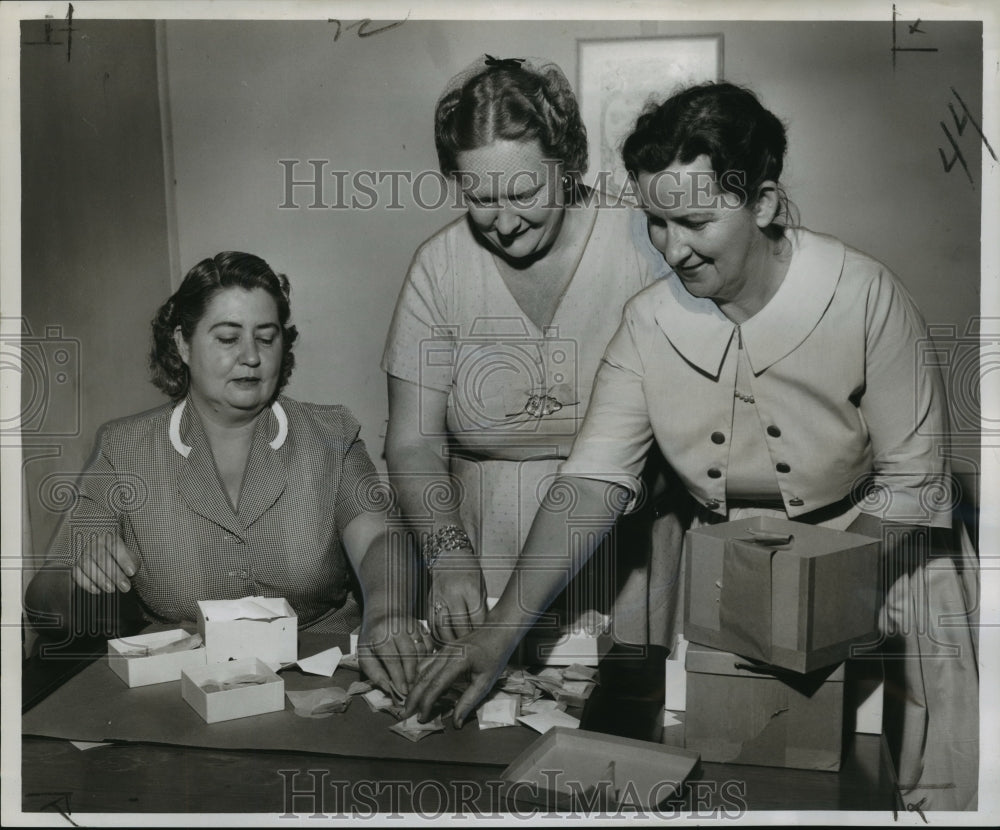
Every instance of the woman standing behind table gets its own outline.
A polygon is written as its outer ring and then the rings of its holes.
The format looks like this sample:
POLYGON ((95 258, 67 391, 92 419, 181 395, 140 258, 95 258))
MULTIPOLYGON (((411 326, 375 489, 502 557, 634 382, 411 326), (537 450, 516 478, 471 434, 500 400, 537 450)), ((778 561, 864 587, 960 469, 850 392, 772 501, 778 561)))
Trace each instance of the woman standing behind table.
POLYGON ((408 561, 386 544, 386 516, 374 508, 365 494, 378 489, 376 472, 359 436, 359 425, 345 407, 302 403, 279 394, 291 375, 297 331, 290 323, 289 282, 252 254, 226 252, 198 263, 154 317, 150 362, 154 383, 174 400, 168 405, 104 425, 93 457, 79 481, 76 502, 55 535, 45 566, 28 585, 27 604, 33 612, 68 622, 73 619, 74 587, 95 596, 133 590, 148 621, 167 623, 194 622, 199 600, 236 599, 249 595, 285 597, 296 612, 300 626, 313 632, 347 634, 362 622, 359 654, 364 672, 386 689, 388 678, 404 692, 429 644, 413 619, 410 600, 398 586, 412 583, 408 561), (363 618, 350 586, 359 584, 363 597, 363 618))
MULTIPOLYGON (((468 203, 468 214, 442 229, 418 249, 397 303, 382 364, 388 374, 389 414, 386 454, 390 475, 410 526, 429 535, 423 552, 432 574, 430 616, 433 630, 444 641, 462 635, 485 619, 485 595, 499 597, 556 466, 568 453, 589 401, 592 382, 603 350, 618 324, 623 303, 665 268, 637 250, 635 234, 644 243, 640 213, 622 206, 599 205, 609 197, 586 189, 579 180, 587 161, 586 133, 570 85, 557 65, 540 59, 495 59, 485 55, 452 79, 435 107, 435 140, 442 173, 455 178, 468 203)), ((616 638, 632 643, 663 637, 646 606, 650 525, 638 520, 620 531, 615 562, 605 562, 586 586, 578 579, 571 603, 607 611, 615 589, 634 598, 615 605, 633 612, 614 618, 616 638)), ((663 519, 656 531, 670 545, 670 519, 663 519)))
MULTIPOLYGON (((607 348, 586 419, 559 481, 577 492, 575 511, 611 522, 640 490, 637 473, 654 440, 699 506, 701 523, 769 514, 882 537, 886 594, 881 622, 886 638, 886 730, 898 759, 898 782, 907 804, 926 809, 974 809, 976 802, 978 754, 978 678, 975 636, 977 561, 962 527, 952 531, 946 407, 938 371, 917 359, 926 326, 901 283, 880 263, 830 237, 780 224, 783 201, 779 183, 787 141, 781 122, 748 91, 728 84, 709 84, 684 90, 641 118, 624 146, 624 160, 647 213, 650 237, 675 273, 628 302, 621 326, 607 348)), ((455 709, 459 723, 491 685, 523 632, 589 554, 566 550, 567 512, 550 500, 540 510, 509 588, 480 630, 441 651, 426 667, 408 701, 408 709, 426 714, 430 704, 463 670, 472 669, 473 683, 455 709), (562 571, 553 566, 561 551, 562 571)))

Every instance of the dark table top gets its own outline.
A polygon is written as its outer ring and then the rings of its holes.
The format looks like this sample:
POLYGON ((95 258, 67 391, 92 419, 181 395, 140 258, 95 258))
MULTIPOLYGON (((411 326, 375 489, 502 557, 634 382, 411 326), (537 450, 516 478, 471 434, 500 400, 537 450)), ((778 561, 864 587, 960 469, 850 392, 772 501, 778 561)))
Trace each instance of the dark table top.
MULTIPOLYGON (((540 818, 554 814, 542 806, 509 800, 501 778, 504 766, 487 763, 449 764, 290 752, 221 750, 122 742, 82 751, 63 739, 22 737, 22 808, 25 812, 86 813, 244 813, 327 818, 405 815, 428 818, 499 817, 505 813, 540 818)), ((891 764, 881 736, 848 734, 840 773, 727 764, 699 763, 680 796, 661 804, 649 817, 733 818, 748 810, 855 810, 889 812, 895 807, 891 764)), ((582 713, 581 728, 645 740, 661 740, 663 652, 651 648, 641 660, 602 662, 602 682, 582 713)), ((69 659, 42 661, 36 658, 24 664, 24 707, 30 707, 81 667, 69 659)))

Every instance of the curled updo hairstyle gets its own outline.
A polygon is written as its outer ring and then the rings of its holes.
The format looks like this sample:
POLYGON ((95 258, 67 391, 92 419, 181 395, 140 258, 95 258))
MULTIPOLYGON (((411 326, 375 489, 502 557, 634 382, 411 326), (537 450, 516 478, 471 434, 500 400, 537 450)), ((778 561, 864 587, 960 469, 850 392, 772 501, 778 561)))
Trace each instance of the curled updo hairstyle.
MULTIPOLYGON (((682 90, 640 116, 633 131, 624 142, 622 152, 625 167, 632 178, 637 180, 639 173, 658 173, 676 162, 687 165, 700 155, 708 156, 721 189, 738 197, 742 206, 756 202, 764 181, 779 182, 787 146, 785 127, 777 117, 763 106, 751 90, 725 82, 696 85, 682 90)), ((784 216, 782 224, 790 222, 791 207, 782 189, 778 184, 779 207, 774 219, 784 216)))
POLYGON ((575 95, 561 70, 552 63, 537 68, 505 64, 490 66, 442 96, 437 105, 435 115, 435 141, 441 172, 447 177, 457 172, 457 155, 462 152, 486 146, 496 140, 538 141, 545 158, 561 161, 571 184, 566 189, 572 193, 587 167, 588 155, 586 131, 575 95))
POLYGON ((187 395, 190 380, 188 367, 182 360, 174 339, 174 332, 178 325, 185 340, 189 341, 212 299, 221 291, 232 288, 247 290, 263 289, 275 299, 282 331, 283 356, 275 396, 282 390, 290 378, 294 364, 293 346, 298 334, 295 326, 287 324, 291 314, 289 300, 290 286, 286 276, 276 274, 264 260, 251 254, 236 252, 222 252, 213 257, 202 260, 188 272, 179 288, 158 310, 152 322, 152 347, 148 358, 153 384, 175 401, 187 395))

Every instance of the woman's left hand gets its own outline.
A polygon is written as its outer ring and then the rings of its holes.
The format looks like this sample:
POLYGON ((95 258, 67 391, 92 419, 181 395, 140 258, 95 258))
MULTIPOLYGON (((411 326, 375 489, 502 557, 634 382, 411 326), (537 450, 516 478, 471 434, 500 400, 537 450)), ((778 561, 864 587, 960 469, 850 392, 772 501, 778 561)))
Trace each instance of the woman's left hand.
POLYGON ((454 707, 454 727, 459 728, 493 687, 504 668, 517 642, 517 637, 512 638, 508 628, 485 626, 460 639, 446 645, 422 665, 420 675, 413 686, 403 713, 405 718, 417 713, 421 722, 429 721, 434 703, 460 678, 468 676, 470 682, 454 707))
POLYGON ((424 633, 414 617, 389 611, 374 610, 370 612, 366 610, 358 643, 359 668, 374 683, 395 697, 406 696, 416 678, 418 663, 432 652, 432 643, 429 636, 424 633))

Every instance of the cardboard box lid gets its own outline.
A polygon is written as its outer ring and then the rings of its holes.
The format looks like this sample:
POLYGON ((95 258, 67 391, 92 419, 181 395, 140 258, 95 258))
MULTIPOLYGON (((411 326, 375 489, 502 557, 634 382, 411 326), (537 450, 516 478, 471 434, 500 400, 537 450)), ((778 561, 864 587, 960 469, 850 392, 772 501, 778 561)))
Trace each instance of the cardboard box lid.
POLYGON ((844 682, 844 663, 839 664, 804 674, 751 661, 738 655, 692 642, 688 646, 685 662, 685 669, 689 672, 768 679, 776 678, 793 685, 800 684, 806 686, 812 685, 816 682, 844 682))
POLYGON ((744 538, 750 539, 753 535, 752 531, 790 534, 794 537, 790 546, 782 550, 807 558, 825 555, 844 549, 869 545, 880 540, 868 536, 790 520, 764 516, 759 516, 693 528, 687 531, 687 535, 704 536, 719 539, 744 538))
POLYGON ((510 783, 525 781, 534 784, 542 798, 537 802, 552 806, 551 802, 568 804, 574 793, 571 782, 581 790, 603 781, 602 775, 612 760, 616 763, 615 783, 618 788, 629 787, 626 803, 636 798, 641 808, 651 808, 677 793, 700 759, 697 751, 605 734, 557 726, 549 730, 526 749, 502 772, 501 779, 510 783))

